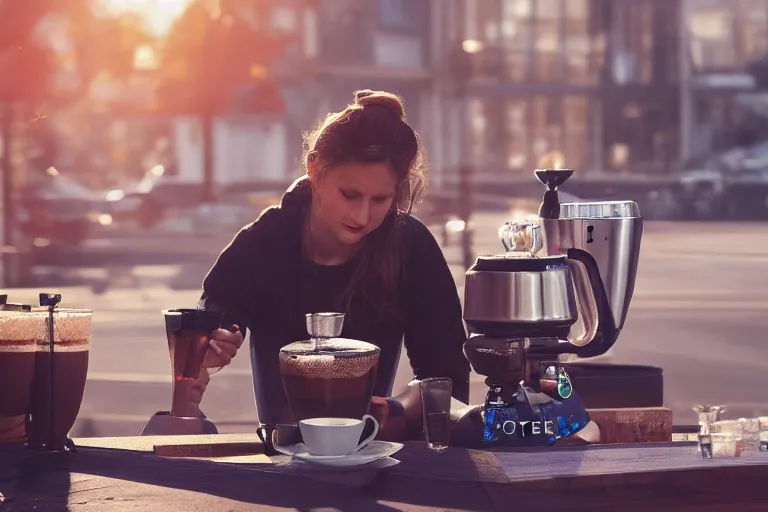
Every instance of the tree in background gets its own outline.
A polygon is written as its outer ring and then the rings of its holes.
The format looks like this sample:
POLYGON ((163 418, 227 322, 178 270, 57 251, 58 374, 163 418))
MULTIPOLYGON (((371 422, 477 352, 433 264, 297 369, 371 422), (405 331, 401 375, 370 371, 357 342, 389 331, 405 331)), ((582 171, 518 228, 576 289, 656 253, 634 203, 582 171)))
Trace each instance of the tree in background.
POLYGON ((97 17, 94 13, 91 0, 0 0, 0 87, 0 104, 21 102, 33 108, 46 104, 54 106, 70 101, 85 94, 93 79, 104 73, 118 79, 128 77, 133 71, 133 64, 136 48, 151 39, 138 16, 129 13, 114 17, 97 17), (70 87, 54 87, 57 72, 69 72, 77 78, 69 83, 70 87))
POLYGON ((265 0, 208 2, 201 0, 193 2, 174 25, 161 51, 157 97, 159 111, 165 114, 194 116, 201 119, 202 127, 204 184, 208 199, 213 199, 213 120, 215 116, 235 111, 242 113, 283 113, 285 107, 280 93, 269 72, 269 66, 281 57, 288 39, 270 34, 250 21, 269 19, 270 2, 265 0), (247 98, 244 102, 237 103, 237 98, 247 98))
POLYGON ((14 164, 12 151, 15 147, 12 130, 20 135, 45 138, 42 151, 50 153, 37 156, 43 161, 51 161, 56 151, 55 139, 48 128, 39 128, 44 123, 36 124, 58 109, 86 95, 93 80, 104 73, 117 78, 126 77, 132 72, 136 45, 145 40, 147 36, 136 17, 126 16, 107 18, 94 16, 91 0, 0 0, 0 146, 4 148, 0 162, 0 172, 2 176, 4 245, 13 245, 15 224, 14 191, 14 164), (65 87, 57 79, 67 76, 65 87))

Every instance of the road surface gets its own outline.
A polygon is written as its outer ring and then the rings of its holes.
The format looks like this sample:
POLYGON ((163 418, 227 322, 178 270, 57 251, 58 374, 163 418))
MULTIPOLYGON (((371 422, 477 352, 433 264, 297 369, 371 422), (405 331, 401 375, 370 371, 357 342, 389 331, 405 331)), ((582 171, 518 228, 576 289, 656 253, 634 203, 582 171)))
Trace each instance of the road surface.
MULTIPOLYGON (((768 368, 768 344, 766 340, 768 298, 768 225, 756 223, 650 223, 646 225, 637 285, 625 329, 616 345, 613 361, 660 366, 664 369, 665 404, 674 410, 676 425, 696 422, 690 407, 702 403, 727 404, 729 416, 768 415, 768 397, 762 387, 768 368)), ((169 359, 160 309, 193 306, 199 297, 196 289, 174 290, 166 285, 177 268, 162 267, 137 269, 139 288, 120 284, 99 296, 86 287, 69 287, 61 290, 68 307, 94 307, 93 345, 86 393, 74 434, 95 436, 136 435, 152 413, 170 408, 169 359)), ((202 405, 206 414, 225 432, 252 431, 257 421, 247 351, 243 351, 226 370, 214 375, 202 405)), ((494 235, 507 214, 482 214, 477 217, 476 249, 480 254, 496 253, 500 247, 494 235)), ((460 288, 464 280, 458 249, 453 245, 444 249, 460 288)), ((473 375, 472 402, 482 402, 485 392, 481 377, 473 375)), ((12 300, 35 300, 37 289, 11 290, 12 300)), ((409 364, 404 355, 398 374, 398 386, 411 379, 409 364)), ((197 282, 203 274, 182 276, 188 281, 197 282)), ((212 247, 212 261, 219 247, 212 247)))

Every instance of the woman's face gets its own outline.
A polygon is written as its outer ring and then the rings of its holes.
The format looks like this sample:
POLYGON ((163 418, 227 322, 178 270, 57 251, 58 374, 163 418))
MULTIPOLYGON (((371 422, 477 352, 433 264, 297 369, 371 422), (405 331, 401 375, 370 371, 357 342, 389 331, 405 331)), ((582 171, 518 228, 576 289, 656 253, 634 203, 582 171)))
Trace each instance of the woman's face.
POLYGON ((350 162, 335 167, 317 177, 310 173, 313 186, 313 210, 325 229, 341 243, 352 245, 359 242, 381 224, 393 206, 397 184, 397 175, 386 163, 364 163, 350 162))

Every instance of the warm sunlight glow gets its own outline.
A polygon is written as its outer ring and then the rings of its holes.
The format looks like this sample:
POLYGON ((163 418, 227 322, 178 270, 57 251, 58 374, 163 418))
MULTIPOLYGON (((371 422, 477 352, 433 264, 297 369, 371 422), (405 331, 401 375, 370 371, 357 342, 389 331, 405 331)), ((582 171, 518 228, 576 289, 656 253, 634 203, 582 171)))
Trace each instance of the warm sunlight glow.
POLYGON ((151 31, 160 36, 167 34, 173 23, 186 9, 193 0, 98 0, 100 8, 106 13, 112 15, 130 12, 136 13, 146 20, 147 24, 151 31))
POLYGON ((149 70, 156 69, 158 65, 157 57, 154 49, 148 45, 143 45, 136 49, 134 60, 134 68, 141 70, 149 70))
POLYGON ((564 168, 565 161, 565 157, 560 151, 554 150, 546 153, 539 158, 538 168, 545 169, 560 169, 564 168))

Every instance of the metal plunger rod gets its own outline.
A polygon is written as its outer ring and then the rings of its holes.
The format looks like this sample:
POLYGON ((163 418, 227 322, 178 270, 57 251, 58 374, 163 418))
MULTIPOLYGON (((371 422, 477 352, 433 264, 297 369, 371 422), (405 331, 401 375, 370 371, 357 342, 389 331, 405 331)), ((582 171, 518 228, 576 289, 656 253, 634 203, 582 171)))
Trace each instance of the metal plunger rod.
POLYGON ((54 322, 54 311, 62 299, 60 294, 53 294, 41 293, 39 296, 39 305, 48 308, 48 317, 47 322, 49 342, 49 354, 50 354, 48 367, 49 373, 49 430, 48 441, 46 447, 47 450, 52 450, 55 441, 54 437, 56 432, 55 425, 56 412, 55 401, 55 361, 54 352, 55 348, 54 337, 55 333, 54 322))
POLYGON ((48 325, 49 347, 50 358, 49 359, 49 391, 50 395, 49 400, 49 427, 48 445, 49 451, 54 444, 55 422, 55 385, 54 381, 55 377, 54 336, 54 310, 55 306, 49 306, 48 313, 48 325))

